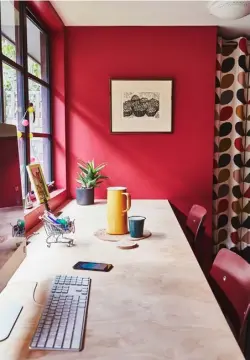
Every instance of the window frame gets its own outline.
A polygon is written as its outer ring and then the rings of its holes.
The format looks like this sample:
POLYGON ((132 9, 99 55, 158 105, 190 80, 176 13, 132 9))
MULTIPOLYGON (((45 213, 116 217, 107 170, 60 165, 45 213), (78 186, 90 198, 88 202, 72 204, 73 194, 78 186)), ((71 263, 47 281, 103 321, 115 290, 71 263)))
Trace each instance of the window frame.
MULTIPOLYGON (((30 133, 32 133, 32 138, 48 139, 50 144, 49 165, 48 163, 50 177, 49 181, 53 181, 53 159, 52 124, 51 77, 51 65, 50 58, 51 46, 49 33, 43 25, 32 12, 29 8, 28 4, 24 1, 18 2, 19 22, 19 37, 20 57, 21 59, 20 64, 5 56, 2 51, 2 35, 1 16, 1 3, 0 6, 0 123, 5 123, 4 112, 4 107, 3 68, 3 63, 5 63, 21 73, 23 82, 22 97, 23 110, 24 110, 23 114, 28 107, 29 101, 29 80, 35 81, 38 84, 46 88, 48 92, 48 133, 43 132, 39 133, 35 132, 30 132, 30 124, 17 130, 20 130, 25 143, 24 147, 24 167, 30 163, 31 153, 31 140, 30 133), (40 31, 46 35, 46 55, 47 77, 47 81, 44 80, 28 72, 28 48, 27 19, 29 19, 40 31)), ((31 188, 27 171, 25 171, 24 182, 25 195, 31 188)), ((9 41, 12 42, 8 37, 5 38, 9 41)), ((14 0, 13 1, 13 6, 15 6, 14 0)))

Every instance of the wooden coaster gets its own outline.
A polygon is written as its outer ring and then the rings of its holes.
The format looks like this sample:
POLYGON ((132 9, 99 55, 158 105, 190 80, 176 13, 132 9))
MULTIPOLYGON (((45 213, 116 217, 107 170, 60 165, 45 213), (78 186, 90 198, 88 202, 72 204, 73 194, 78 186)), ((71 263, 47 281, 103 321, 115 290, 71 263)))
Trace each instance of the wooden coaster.
POLYGON ((130 233, 122 235, 111 235, 106 232, 106 229, 98 229, 94 234, 97 238, 104 241, 115 242, 121 241, 121 240, 136 241, 142 240, 151 236, 151 232, 148 230, 144 230, 144 232, 143 237, 139 238, 132 238, 130 235, 130 233))
POLYGON ((111 242, 117 242, 121 240, 122 238, 123 237, 128 235, 111 235, 106 233, 106 229, 98 229, 94 234, 98 239, 111 242))
POLYGON ((121 240, 116 244, 118 248, 122 249, 127 250, 131 249, 136 248, 139 246, 135 241, 129 240, 123 239, 125 240, 121 240))

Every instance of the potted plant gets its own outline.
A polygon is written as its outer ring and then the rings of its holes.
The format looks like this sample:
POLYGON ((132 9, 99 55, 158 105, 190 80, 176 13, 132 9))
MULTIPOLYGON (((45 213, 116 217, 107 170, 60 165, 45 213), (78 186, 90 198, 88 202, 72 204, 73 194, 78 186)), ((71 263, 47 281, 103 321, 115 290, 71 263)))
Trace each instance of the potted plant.
POLYGON ((94 204, 94 188, 99 187, 102 182, 106 179, 108 179, 108 177, 101 174, 101 170, 106 166, 106 163, 103 163, 95 167, 94 160, 86 162, 82 161, 81 160, 78 164, 80 171, 78 174, 77 182, 80 184, 80 187, 76 189, 76 196, 77 204, 82 205, 89 205, 94 204))

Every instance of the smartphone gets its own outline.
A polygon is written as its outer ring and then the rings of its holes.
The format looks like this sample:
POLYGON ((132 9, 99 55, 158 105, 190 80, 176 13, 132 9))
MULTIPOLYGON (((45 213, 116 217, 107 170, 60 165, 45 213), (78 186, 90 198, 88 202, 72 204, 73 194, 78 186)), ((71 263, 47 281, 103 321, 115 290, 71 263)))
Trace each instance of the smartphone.
POLYGON ((89 262, 80 261, 74 265, 73 268, 73 269, 78 270, 83 270, 100 271, 107 272, 111 270, 114 267, 112 266, 114 265, 110 264, 103 263, 89 262))

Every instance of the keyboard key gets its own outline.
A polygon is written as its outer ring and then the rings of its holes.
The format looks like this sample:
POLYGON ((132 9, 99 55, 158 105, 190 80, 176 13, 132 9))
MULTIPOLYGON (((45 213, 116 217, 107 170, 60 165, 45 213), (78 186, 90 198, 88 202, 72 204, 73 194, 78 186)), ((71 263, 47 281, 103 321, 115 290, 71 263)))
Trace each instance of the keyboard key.
POLYGON ((74 349, 80 348, 81 341, 80 336, 78 337, 74 337, 71 345, 71 348, 76 348, 74 349))
POLYGON ((39 340, 37 346, 38 347, 44 347, 46 342, 46 338, 43 338, 39 340))
POLYGON ((63 349, 70 349, 71 342, 71 338, 69 341, 69 339, 65 339, 63 343, 63 349))
POLYGON ((51 330, 49 336, 49 337, 53 337, 51 336, 55 337, 57 333, 56 331, 51 330))
POLYGON ((50 338, 48 339, 46 344, 46 348, 52 348, 54 344, 55 340, 53 336, 52 338, 50 338))

